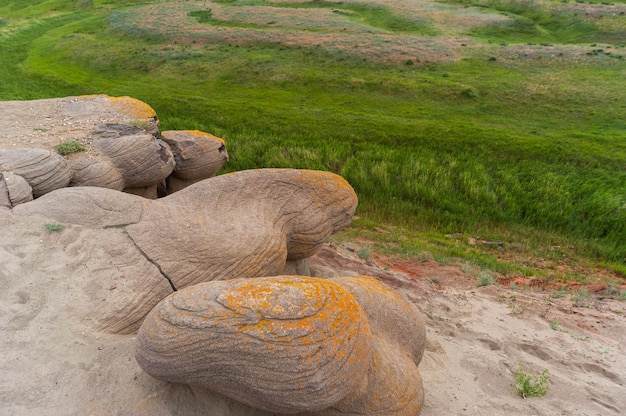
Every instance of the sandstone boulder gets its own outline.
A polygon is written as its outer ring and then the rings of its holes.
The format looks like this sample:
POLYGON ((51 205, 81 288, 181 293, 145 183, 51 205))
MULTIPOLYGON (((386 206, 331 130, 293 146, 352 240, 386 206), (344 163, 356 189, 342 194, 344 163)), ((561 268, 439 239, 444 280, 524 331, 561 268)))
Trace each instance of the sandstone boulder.
POLYGON ((0 172, 0 207, 10 208, 19 204, 31 201, 33 199, 32 188, 24 178, 11 172, 0 172))
POLYGON ((72 172, 64 158, 57 154, 47 150, 31 148, 19 148, 17 149, 0 150, 0 171, 12 172, 26 180, 32 189, 33 197, 38 197, 54 190, 66 187, 69 183, 72 177, 72 172))
POLYGON ((175 169, 167 179, 167 193, 172 193, 201 180, 213 177, 228 160, 228 156, 224 140, 213 135, 195 130, 185 130, 183 131, 165 131, 161 133, 161 138, 170 146, 176 161, 175 169))
POLYGON ((87 96, 28 101, 0 102, 0 169, 14 172, 25 178, 33 188, 34 198, 38 197, 54 189, 67 186, 96 186, 125 191, 152 198, 157 198, 157 188, 174 169, 175 161, 168 145, 159 139, 158 120, 153 109, 141 101, 128 97, 111 97, 103 95, 87 96), (53 152, 54 145, 73 140, 82 144, 86 151, 68 155, 67 160, 53 152), (23 149, 8 148, 17 143, 29 144, 23 149), (33 114, 30 118, 21 117, 23 113, 33 114), (47 148, 34 148, 41 145, 47 148))
POLYGON ((157 379, 203 387, 254 407, 278 413, 317 416, 364 415, 413 416, 420 413, 424 395, 418 367, 425 347, 425 328, 423 318, 415 307, 375 279, 365 276, 325 279, 296 276, 279 276, 204 283, 188 287, 169 296, 149 313, 137 334, 136 360, 144 370, 157 379))
POLYGON ((106 124, 136 126, 152 135, 158 135, 158 119, 155 111, 147 104, 132 97, 115 97, 104 95, 87 95, 81 96, 22 101, 0 101, 0 149, 37 147, 52 151, 57 144, 64 141, 79 141, 88 146, 87 137, 96 126, 106 124))
POLYGON ((351 295, 339 286, 327 280, 301 277, 269 277, 254 279, 240 279, 199 284, 177 292, 162 302, 148 315, 137 336, 136 358, 141 367, 153 377, 171 382, 198 385, 254 407, 285 414, 322 410, 337 403, 352 391, 358 390, 366 375, 371 357, 371 335, 365 314, 351 295))
POLYGON ((352 393, 334 406, 321 412, 317 416, 375 415, 402 416, 418 415, 422 408, 424 397, 422 382, 418 367, 423 355, 426 343, 426 336, 424 319, 416 306, 406 300, 374 278, 366 276, 340 277, 328 279, 348 290, 365 311, 373 335, 372 346, 372 358, 364 387, 360 390, 352 393))
POLYGON ((126 187, 123 173, 116 167, 110 159, 103 157, 90 157, 80 155, 67 160, 74 173, 69 185, 71 187, 88 186, 99 187, 121 191, 126 187))
POLYGON ((61 232, 46 231, 46 224, 53 220, 38 216, 15 216, 9 210, 0 210, 0 340, 0 414, 15 416, 57 416, 61 415, 124 416, 182 415, 189 416, 213 415, 218 416, 273 416, 200 388, 161 382, 147 375, 136 363, 134 357, 135 334, 139 324, 133 320, 148 313, 150 309, 173 290, 156 266, 147 259, 120 228, 95 229, 65 223, 61 232))
POLYGON ((270 276, 282 274, 289 260, 305 259, 315 253, 327 238, 341 228, 349 224, 357 203, 356 195, 348 183, 341 177, 327 172, 284 169, 261 169, 232 173, 201 181, 164 198, 152 201, 107 189, 95 188, 70 188, 62 189, 31 202, 14 208, 13 212, 18 215, 45 215, 60 222, 78 224, 90 227, 123 227, 129 237, 178 289, 200 282, 246 277, 270 276))

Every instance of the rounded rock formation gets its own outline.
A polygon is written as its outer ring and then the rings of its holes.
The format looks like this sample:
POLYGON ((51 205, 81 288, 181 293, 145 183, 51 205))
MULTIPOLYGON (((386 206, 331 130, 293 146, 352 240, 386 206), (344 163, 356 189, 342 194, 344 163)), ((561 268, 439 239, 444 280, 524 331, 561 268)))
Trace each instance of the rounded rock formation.
POLYGON ((57 154, 47 150, 31 148, 21 148, 17 149, 0 150, 0 171, 8 171, 20 176, 26 180, 32 189, 33 197, 36 198, 47 193, 67 186, 72 178, 72 171, 69 167, 64 158, 57 154))
POLYGON ((45 215, 60 222, 77 224, 99 228, 105 226, 123 226, 128 235, 153 263, 158 264, 163 274, 170 279, 174 287, 179 288, 202 282, 240 277, 257 277, 283 274, 288 260, 300 260, 312 256, 330 235, 349 224, 357 204, 357 198, 351 186, 342 177, 328 172, 285 169, 259 169, 232 173, 204 180, 166 197, 154 201, 102 188, 72 188, 62 189, 31 202, 14 208, 13 212, 18 215, 45 215))
MULTIPOLYGON (((162 199, 151 200, 109 189, 93 187, 80 187, 59 189, 31 202, 20 205, 12 209, 13 215, 24 216, 40 215, 63 224, 75 224, 97 230, 121 229, 127 246, 133 248, 125 251, 129 254, 137 251, 157 269, 162 280, 171 289, 181 289, 196 283, 245 277, 275 276, 284 273, 291 247, 289 243, 293 238, 306 244, 308 251, 298 251, 297 256, 312 255, 328 236, 349 223, 356 206, 356 197, 352 189, 343 178, 326 172, 298 171, 287 169, 269 169, 226 175, 202 181, 162 199)), ((113 303, 108 311, 97 311, 102 318, 93 321, 93 327, 110 332, 127 332, 137 328, 143 318, 162 296, 152 297, 152 303, 144 302, 140 308, 130 308, 120 303, 113 303)), ((145 283, 132 279, 129 289, 140 291, 145 283)))
POLYGON ((165 131, 161 133, 161 138, 170 146, 176 161, 176 166, 173 172, 167 179, 167 193, 173 193, 201 180, 213 177, 228 160, 228 156, 224 140, 208 133, 195 130, 183 130, 179 131, 165 131))
POLYGON ((159 380, 199 386, 254 407, 277 413, 305 416, 381 415, 390 416, 415 416, 421 412, 424 393, 418 368, 425 346, 425 324, 417 308, 375 279, 365 276, 326 279, 297 276, 278 276, 204 283, 192 286, 168 296, 148 314, 137 335, 136 360, 142 369, 159 380))
POLYGON ((285 414, 322 410, 337 403, 352 391, 358 390, 367 373, 371 356, 371 335, 365 314, 353 297, 341 287, 327 280, 303 277, 266 277, 255 279, 238 279, 225 282, 213 282, 196 285, 170 295, 148 314, 137 335, 136 358, 140 366, 153 377, 171 382, 198 385, 254 407, 285 414))
POLYGON ((373 336, 372 347, 372 359, 363 389, 348 396, 338 404, 314 416, 351 416, 366 415, 411 416, 420 414, 424 399, 424 392, 418 366, 421 361, 426 343, 425 322, 417 307, 403 298, 376 279, 366 276, 330 278, 330 280, 346 289, 357 301, 366 313, 373 336))
POLYGON ((32 188, 24 178, 11 172, 0 172, 0 205, 9 208, 33 200, 32 188))
POLYGON ((125 189, 125 183, 123 173, 107 158, 103 158, 78 157, 67 160, 74 173, 69 185, 71 187, 85 186, 100 187, 121 191, 125 189))

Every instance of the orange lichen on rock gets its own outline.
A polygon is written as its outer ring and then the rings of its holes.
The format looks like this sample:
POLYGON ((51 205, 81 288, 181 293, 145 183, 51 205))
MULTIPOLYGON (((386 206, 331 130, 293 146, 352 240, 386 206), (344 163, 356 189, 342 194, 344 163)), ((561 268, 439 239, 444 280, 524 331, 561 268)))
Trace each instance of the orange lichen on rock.
POLYGON ((340 277, 329 279, 343 287, 352 295, 366 312, 373 336, 372 351, 372 359, 366 380, 361 390, 353 392, 336 405, 314 416, 374 415, 397 416, 414 416, 420 413, 424 398, 422 382, 418 369, 426 344, 424 319, 416 307, 376 279, 366 276, 340 277))
POLYGON ((213 177, 229 159, 224 140, 211 134, 195 130, 173 130, 161 132, 161 137, 170 147, 177 162, 173 173, 168 179, 166 188, 168 194, 178 191, 198 181, 213 177))
POLYGON ((280 413, 292 413, 323 410, 339 402, 351 392, 359 389, 368 370, 371 357, 372 336, 364 312, 352 296, 340 286, 323 279, 292 276, 204 283, 187 288, 171 295, 153 309, 144 322, 137 336, 136 358, 141 367, 154 377, 173 382, 200 385, 254 407, 280 413))
POLYGON ((220 142, 225 144, 225 140, 221 138, 209 133, 198 130, 180 130, 178 131, 183 132, 193 136, 204 137, 220 141, 220 142))
POLYGON ((288 260, 306 259, 319 250, 329 236, 349 224, 357 203, 356 193, 342 177, 328 172, 287 169, 258 169, 226 174, 203 180, 159 200, 147 207, 141 222, 125 227, 129 234, 151 259, 158 262, 162 269, 172 280, 175 287, 180 288, 205 281, 229 279, 237 277, 256 277, 283 274, 288 260))
POLYGON ((374 415, 397 416, 415 416, 421 411, 424 393, 418 367, 425 344, 425 331, 423 319, 415 307, 376 279, 365 276, 326 279, 297 276, 278 276, 204 283, 189 287, 171 295, 159 304, 146 318, 137 336, 136 358, 142 368, 156 378, 172 382, 199 385, 254 407, 282 414, 298 414, 311 416, 374 415))
POLYGON ((116 97, 107 96, 112 106, 118 111, 129 116, 131 119, 151 119, 156 118, 156 113, 154 109, 146 103, 137 99, 128 96, 116 97))

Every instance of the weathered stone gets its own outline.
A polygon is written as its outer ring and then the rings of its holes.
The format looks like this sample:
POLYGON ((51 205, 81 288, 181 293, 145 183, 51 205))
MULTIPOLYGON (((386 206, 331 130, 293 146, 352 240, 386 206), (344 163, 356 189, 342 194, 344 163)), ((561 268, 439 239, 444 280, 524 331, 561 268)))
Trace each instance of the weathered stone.
POLYGON ((20 176, 25 179, 32 188, 33 196, 36 198, 47 193, 67 186, 72 178, 72 171, 69 167, 64 158, 57 154, 43 149, 25 148, 0 150, 0 171, 8 171, 20 176))
POLYGON ((95 186, 132 192, 156 198, 156 186, 165 182, 165 178, 174 170, 175 162, 168 145, 159 139, 158 120, 153 109, 145 103, 130 97, 112 97, 104 95, 87 96, 28 101, 0 102, 0 111, 7 110, 7 117, 0 118, 0 170, 12 171, 24 177, 33 188, 33 194, 36 198, 52 190, 67 186, 95 186), (63 137, 63 141, 77 141, 86 146, 88 152, 68 155, 66 164, 64 158, 52 151, 54 146, 59 144, 59 137, 63 137), (24 143, 27 148, 34 138, 47 149, 15 149, 1 150, 10 142, 24 143), (36 113, 39 117, 15 119, 15 114, 20 114, 20 108, 26 113, 36 113), (3 156, 6 151, 11 153, 3 156))
POLYGON ((32 192, 32 188, 24 178, 11 172, 0 172, 0 206, 9 207, 9 208, 26 202, 32 201, 33 197, 32 192))
POLYGON ((177 288, 205 281, 244 277, 270 276, 283 273, 287 260, 303 259, 314 254, 329 236, 349 223, 358 199, 349 184, 342 177, 327 172, 280 169, 263 169, 231 173, 202 181, 151 204, 150 215, 144 215, 141 222, 127 226, 128 233, 145 251, 148 256, 158 262, 177 288))
POLYGON ((195 130, 183 130, 179 131, 165 131, 161 133, 162 139, 170 146, 176 161, 176 166, 173 172, 167 179, 167 193, 172 193, 201 180, 213 177, 228 160, 228 156, 224 140, 208 133, 195 130))
POLYGON ((158 119, 156 113, 148 104, 130 97, 113 97, 105 95, 80 96, 24 101, 0 101, 0 149, 32 147, 32 143, 37 143, 37 147, 52 151, 60 141, 79 141, 88 146, 90 137, 99 125, 108 125, 113 124, 130 126, 158 136, 158 119))
POLYGON ((389 344, 386 338, 377 334, 373 337, 372 350, 372 358, 365 381, 365 387, 331 407, 315 413, 307 413, 306 416, 359 416, 364 415, 379 416, 415 416, 420 414, 423 405, 424 395, 422 380, 415 362, 405 353, 404 349, 396 349, 394 345, 389 344))
POLYGON ((316 414, 316 416, 374 415, 397 416, 411 416, 419 414, 423 405, 424 393, 421 378, 418 369, 426 344, 425 324, 422 315, 415 306, 375 279, 366 276, 330 278, 330 280, 346 289, 357 301, 367 315, 373 336, 372 359, 364 387, 359 391, 354 392, 332 407, 316 414))
POLYGON ((348 183, 341 177, 327 172, 284 169, 260 169, 233 173, 201 181, 164 198, 152 201, 106 189, 90 188, 71 188, 59 190, 13 210, 18 215, 45 215, 58 221, 96 227, 104 226, 103 221, 112 226, 110 219, 115 218, 115 226, 124 226, 129 236, 178 288, 206 281, 248 277, 270 276, 282 274, 288 260, 299 260, 313 255, 329 236, 349 223, 357 203, 356 195, 348 183))
MULTIPOLYGON (((313 253, 317 245, 321 245, 326 237, 348 223, 356 205, 356 198, 351 188, 342 178, 329 173, 286 170, 259 170, 226 175, 203 181, 165 198, 154 201, 104 188, 88 187, 65 188, 47 194, 36 200, 13 208, 13 214, 24 216, 41 215, 64 224, 76 224, 96 229, 122 229, 130 247, 140 252, 151 264, 156 266, 164 282, 180 289, 195 283, 244 277, 270 276, 281 274, 285 268, 290 248, 289 242, 296 237, 307 244, 309 252, 299 251, 298 255, 313 253)), ((157 294, 151 301, 143 299, 141 308, 127 308, 124 304, 111 305, 110 313, 97 312, 104 317, 97 321, 97 327, 110 332, 129 331, 137 325, 162 296, 157 294)), ((130 286, 140 293, 143 284, 139 281, 138 286, 130 286)))
POLYGON ((200 386, 255 407, 278 413, 305 416, 381 415, 390 416, 414 416, 420 413, 423 403, 424 393, 418 368, 425 346, 425 327, 423 319, 417 308, 374 278, 363 276, 326 279, 297 276, 279 276, 205 283, 189 287, 166 298, 148 315, 137 335, 136 359, 144 370, 157 379, 200 386))
POLYGON ((121 171, 107 158, 99 158, 79 155, 81 156, 69 159, 68 162, 74 173, 69 186, 91 186, 100 187, 122 191, 125 187, 124 178, 121 171))
POLYGON ((140 221, 146 201, 141 198, 105 188, 91 187, 72 187, 58 190, 31 202, 15 207, 12 212, 16 215, 23 216, 41 215, 59 222, 67 224, 76 224, 96 229, 117 228, 140 221))
POLYGON ((74 120, 89 120, 93 118, 92 127, 104 123, 139 126, 150 134, 157 135, 159 122, 155 111, 146 103, 128 96, 115 97, 101 94, 97 95, 88 95, 77 97, 71 97, 56 100, 62 100, 63 110, 74 120))
POLYGON ((110 138, 101 138, 93 141, 93 145, 98 153, 108 158, 121 173, 124 179, 124 188, 138 188, 155 186, 166 179, 171 173, 175 166, 173 154, 167 145, 150 134, 136 134, 110 138))
POLYGON ((330 279, 344 288, 353 295, 365 310, 373 332, 377 334, 382 334, 386 337, 396 350, 402 349, 411 356, 416 366, 420 363, 423 355, 426 342, 425 322, 421 313, 415 305, 399 295, 378 280, 367 276, 356 276, 354 277, 337 277, 330 279))
POLYGON ((325 279, 299 277, 266 277, 199 284, 174 293, 154 308, 146 318, 137 335, 136 360, 145 371, 156 378, 173 382, 199 385, 254 407, 285 414, 321 410, 338 403, 351 392, 359 390, 368 371, 371 358, 371 335, 365 314, 353 297, 341 287, 325 279))

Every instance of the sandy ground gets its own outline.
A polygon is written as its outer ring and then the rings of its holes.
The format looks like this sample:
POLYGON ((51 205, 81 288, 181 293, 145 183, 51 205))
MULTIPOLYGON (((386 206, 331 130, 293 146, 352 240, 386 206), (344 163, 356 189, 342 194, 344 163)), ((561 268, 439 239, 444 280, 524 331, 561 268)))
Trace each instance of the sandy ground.
POLYGON ((581 307, 574 307, 570 294, 519 289, 514 290, 498 285, 478 287, 476 278, 467 275, 458 267, 441 265, 433 261, 426 262, 392 259, 374 254, 367 260, 360 259, 354 246, 331 244, 314 257, 312 269, 320 274, 366 274, 378 277, 415 303, 426 316, 428 343, 424 358, 419 368, 423 378, 426 394, 422 416, 457 415, 532 415, 606 416, 626 414, 626 302, 609 299, 592 299, 581 307), (549 390, 546 396, 524 399, 516 394, 511 386, 514 372, 521 366, 528 372, 539 374, 544 368, 549 370, 549 390))

